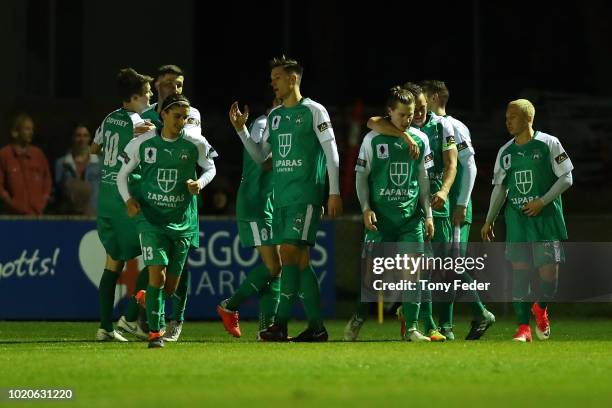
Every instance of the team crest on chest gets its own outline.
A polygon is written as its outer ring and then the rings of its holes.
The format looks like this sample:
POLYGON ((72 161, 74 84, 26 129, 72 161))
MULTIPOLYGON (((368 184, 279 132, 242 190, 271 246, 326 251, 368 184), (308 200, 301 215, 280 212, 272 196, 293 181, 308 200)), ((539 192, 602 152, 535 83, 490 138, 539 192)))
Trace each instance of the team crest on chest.
POLYGON ((408 179, 409 175, 409 162, 394 162, 390 164, 389 171, 389 175, 391 180, 395 185, 399 187, 403 186, 408 179))
POLYGON ((517 189, 520 193, 524 195, 530 192, 532 188, 533 184, 532 170, 521 170, 523 171, 518 171, 514 173, 515 179, 515 184, 517 189))
POLYGON ((178 177, 178 169, 166 169, 158 168, 157 178, 158 186, 163 192, 168 193, 173 190, 176 185, 178 177))
POLYGON ((290 133, 287 133, 283 134, 279 134, 278 137, 279 154, 280 154, 282 158, 287 156, 291 149, 291 140, 292 134, 290 133))

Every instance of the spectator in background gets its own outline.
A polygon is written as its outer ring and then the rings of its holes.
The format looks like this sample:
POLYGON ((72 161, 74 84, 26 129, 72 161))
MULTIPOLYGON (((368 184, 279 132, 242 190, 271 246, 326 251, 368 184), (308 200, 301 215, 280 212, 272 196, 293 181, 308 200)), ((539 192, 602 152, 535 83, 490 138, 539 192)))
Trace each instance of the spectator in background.
POLYGON ((31 145, 34 132, 34 122, 28 114, 22 113, 15 118, 11 133, 11 143, 0 150, 0 199, 3 213, 27 215, 39 215, 43 213, 50 197, 51 189, 51 177, 48 162, 42 150, 37 147, 31 145))
POLYGON ((86 125, 79 123, 74 128, 71 148, 65 156, 59 158, 55 164, 55 182, 58 202, 61 213, 81 215, 95 215, 97 204, 99 183, 101 171, 98 156, 90 154, 89 148, 92 138, 86 125))

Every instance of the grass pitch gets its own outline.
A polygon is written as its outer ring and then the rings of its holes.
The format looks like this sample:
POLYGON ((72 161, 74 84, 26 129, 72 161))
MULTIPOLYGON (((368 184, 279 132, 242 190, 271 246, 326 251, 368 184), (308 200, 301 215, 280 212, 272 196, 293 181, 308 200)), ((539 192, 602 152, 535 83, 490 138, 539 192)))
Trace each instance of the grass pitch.
MULTIPOLYGON (((612 406, 612 320, 584 319, 580 320, 553 320, 551 341, 520 344, 509 341, 516 327, 509 321, 496 323, 482 341, 418 344, 399 341, 399 327, 393 320, 380 325, 373 321, 366 322, 357 343, 340 342, 345 321, 327 322, 331 341, 323 344, 259 343, 254 341, 256 324, 247 322, 242 324, 243 339, 232 339, 218 322, 186 323, 180 343, 167 343, 164 349, 147 350, 145 342, 99 343, 92 341, 97 323, 31 322, 0 322, 0 403, 13 405, 91 407, 123 406, 127 403, 139 406, 199 407, 310 406, 385 406, 488 406, 612 406), (31 402, 6 402, 7 388, 71 388, 74 392, 73 401, 31 402)), ((468 330, 464 323, 456 328, 457 338, 462 339, 468 330)), ((296 334, 304 325, 293 321, 290 334, 296 334)))

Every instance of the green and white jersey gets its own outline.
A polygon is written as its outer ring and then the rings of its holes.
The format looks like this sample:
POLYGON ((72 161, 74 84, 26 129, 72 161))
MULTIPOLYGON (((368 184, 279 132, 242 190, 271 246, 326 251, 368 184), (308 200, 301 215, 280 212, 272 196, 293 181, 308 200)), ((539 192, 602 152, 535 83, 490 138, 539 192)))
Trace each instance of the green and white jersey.
MULTIPOLYGON (((456 148, 455 135, 455 131, 450 121, 443 117, 437 115, 432 112, 428 112, 426 123, 419 129, 426 134, 428 138, 431 151, 433 155, 433 166, 429 169, 430 187, 431 195, 439 191, 443 184, 444 168, 443 152, 456 148)), ((432 209, 433 217, 449 217, 449 202, 448 199, 441 211, 432 209)))
POLYGON ((317 206, 322 205, 325 194, 326 172, 326 159, 321 144, 335 139, 329 115, 325 108, 320 104, 308 98, 303 98, 297 105, 289 108, 282 105, 272 110, 269 114, 263 140, 271 145, 273 164, 274 206, 279 208, 299 204, 311 204, 317 206))
MULTIPOLYGON (((503 184, 508 190, 508 204, 505 211, 515 211, 522 214, 522 208, 525 204, 543 196, 549 190, 559 177, 573 170, 573 164, 557 138, 545 133, 536 131, 532 140, 525 144, 519 145, 512 139, 503 146, 499 151, 496 159, 494 171, 493 184, 503 184)), ((551 217, 563 220, 561 195, 545 206, 537 217, 551 217)), ((562 228, 562 238, 567 239, 564 222, 562 228)))
POLYGON ((171 140, 162 138, 160 129, 156 129, 137 138, 130 142, 121 156, 122 163, 132 169, 139 165, 141 172, 141 183, 142 196, 139 201, 142 213, 149 224, 181 236, 193 235, 193 215, 189 207, 193 204, 192 195, 188 190, 186 183, 188 179, 195 179, 196 164, 205 169, 214 167, 213 158, 217 156, 215 151, 203 137, 197 133, 182 130, 177 139, 171 140))
POLYGON ((381 134, 371 131, 365 137, 362 143, 356 165, 355 171, 367 174, 370 194, 369 198, 371 207, 382 225, 400 227, 408 220, 416 216, 422 216, 419 204, 419 193, 418 176, 420 169, 427 170, 433 166, 433 160, 428 141, 427 135, 415 128, 410 128, 408 132, 420 148, 419 158, 415 161, 410 157, 407 143, 401 138, 381 134))
MULTIPOLYGON (((161 118, 157 110, 158 103, 154 103, 142 112, 140 116, 145 120, 148 120, 154 124, 156 128, 161 129, 163 125, 161 118)), ((198 109, 190 107, 189 111, 189 115, 187 119, 186 127, 192 126, 201 128, 201 115, 198 109)))
MULTIPOLYGON (((272 194, 273 190, 272 177, 272 172, 264 170, 261 164, 254 161, 244 147, 243 150, 243 163, 241 180, 237 195, 236 214, 238 220, 249 220, 270 219, 272 210, 272 194)), ((267 115, 262 115, 253 122, 249 131, 251 139, 256 143, 261 143, 267 122, 267 115)))
MULTIPOLYGON (((464 169, 470 157, 475 155, 475 150, 472 143, 470 131, 464 123, 449 115, 444 117, 449 121, 450 121, 454 129, 454 133, 457 151, 458 152, 457 169, 455 180, 451 188, 449 196, 449 203, 451 212, 457 204, 457 202, 461 189, 461 179, 463 176, 464 169)), ((469 197, 468 204, 466 208, 466 223, 472 223, 472 204, 471 197, 469 197)))
POLYGON ((97 216, 115 216, 125 213, 125 205, 119 193, 116 182, 118 173, 121 167, 121 163, 118 159, 120 154, 134 137, 134 128, 144 122, 139 114, 120 108, 110 113, 102 122, 96 131, 93 142, 102 147, 102 160, 100 186, 97 211, 97 216))

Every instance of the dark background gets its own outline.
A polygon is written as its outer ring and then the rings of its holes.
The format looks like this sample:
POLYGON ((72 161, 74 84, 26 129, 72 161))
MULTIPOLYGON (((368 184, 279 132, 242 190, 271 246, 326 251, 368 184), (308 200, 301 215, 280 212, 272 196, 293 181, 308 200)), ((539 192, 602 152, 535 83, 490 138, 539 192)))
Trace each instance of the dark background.
MULTIPOLYGON (((487 206, 492 164, 497 150, 509 137, 505 130, 503 112, 508 101, 527 96, 536 106, 536 128, 560 137, 575 165, 575 186, 564 196, 574 211, 609 212, 610 139, 612 135, 612 24, 612 5, 606 1, 497 3, 476 0, 447 3, 386 2, 356 3, 323 1, 232 2, 160 1, 4 0, 0 17, 0 44, 3 57, 0 66, 4 97, 0 103, 0 145, 6 144, 13 115, 25 110, 34 117, 36 128, 34 143, 44 148, 51 162, 68 149, 72 124, 82 119, 89 123, 92 133, 106 114, 118 106, 113 85, 116 72, 127 65, 152 76, 161 64, 177 64, 186 71, 185 93, 202 113, 205 135, 220 153, 215 186, 234 194, 239 179, 242 150, 226 118, 229 105, 234 99, 252 105, 257 114, 268 99, 269 58, 286 52, 305 66, 302 93, 325 105, 331 113, 344 165, 355 153, 348 136, 352 122, 361 125, 360 135, 367 133, 362 121, 370 115, 380 113, 387 88, 407 80, 444 79, 452 92, 448 111, 469 125, 477 152, 479 175, 474 198, 476 216, 482 216, 487 206), (582 206, 584 192, 604 192, 603 200, 582 206), (363 115, 355 114, 355 106, 363 104, 363 115)), ((348 208, 356 209, 353 193, 344 195, 348 208)), ((350 191, 350 175, 344 182, 350 191)))

